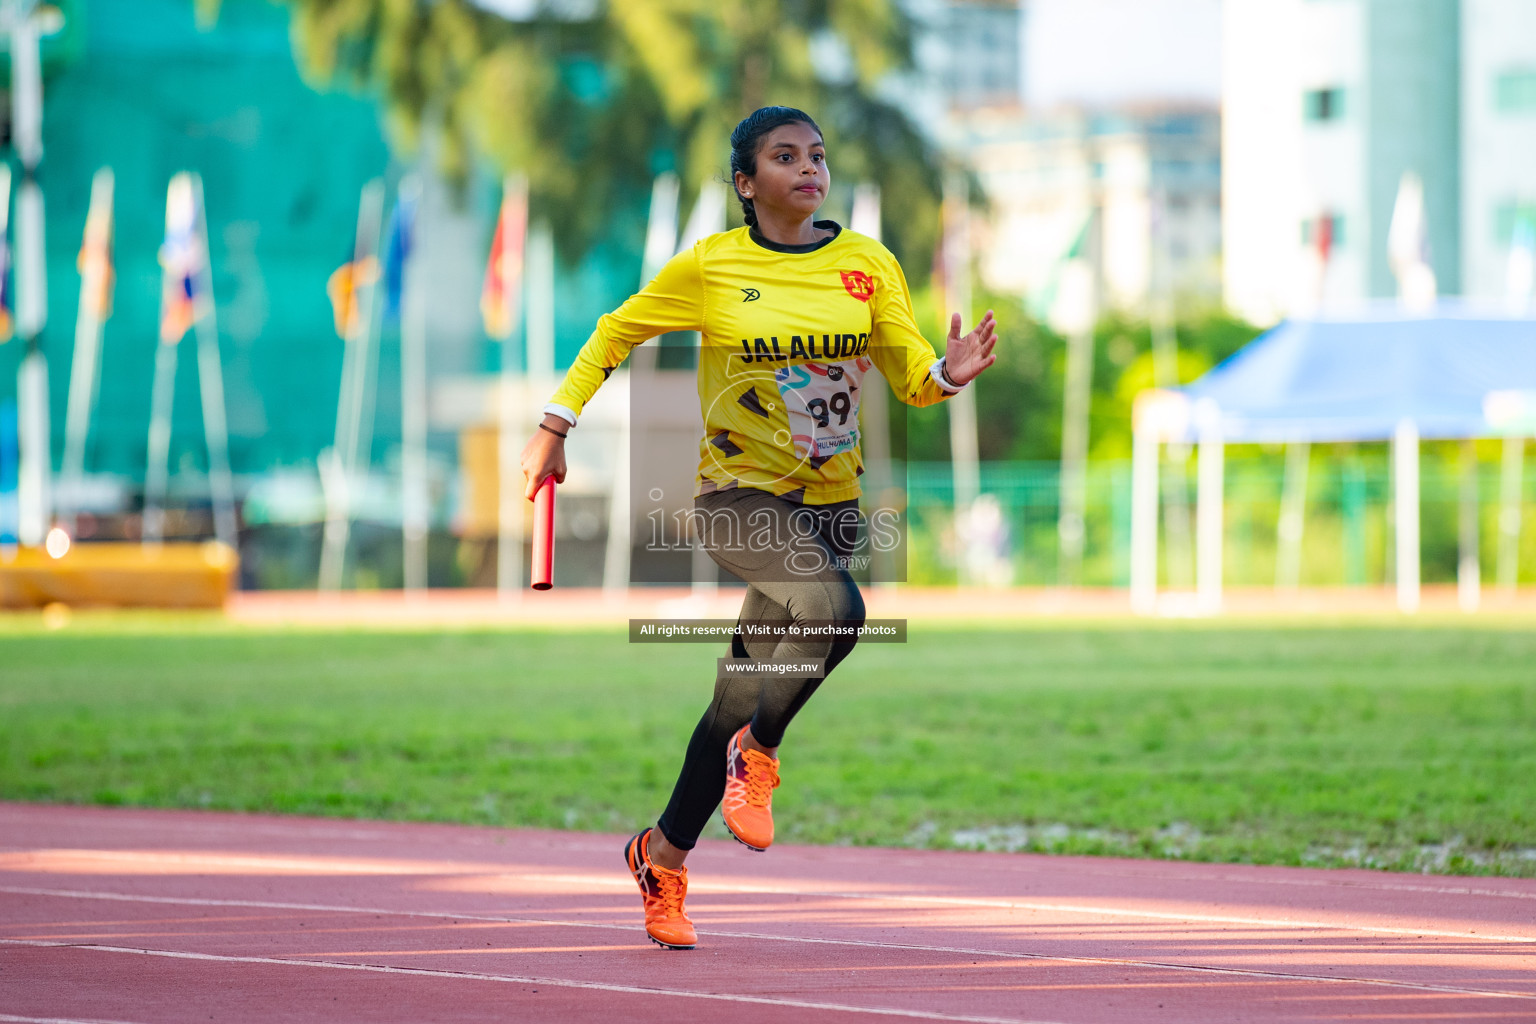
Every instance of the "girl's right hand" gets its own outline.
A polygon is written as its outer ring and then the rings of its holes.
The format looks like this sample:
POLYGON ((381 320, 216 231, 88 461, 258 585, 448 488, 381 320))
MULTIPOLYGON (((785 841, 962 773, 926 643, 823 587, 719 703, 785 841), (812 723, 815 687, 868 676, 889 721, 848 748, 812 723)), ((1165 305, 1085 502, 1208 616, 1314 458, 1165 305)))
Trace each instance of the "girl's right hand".
POLYGON ((571 428, 569 422, 555 414, 546 414, 543 423, 548 429, 536 429, 520 455, 520 465, 525 476, 525 497, 531 502, 540 483, 547 477, 553 475, 557 483, 564 483, 567 469, 564 448, 564 439, 551 431, 566 434, 571 428))

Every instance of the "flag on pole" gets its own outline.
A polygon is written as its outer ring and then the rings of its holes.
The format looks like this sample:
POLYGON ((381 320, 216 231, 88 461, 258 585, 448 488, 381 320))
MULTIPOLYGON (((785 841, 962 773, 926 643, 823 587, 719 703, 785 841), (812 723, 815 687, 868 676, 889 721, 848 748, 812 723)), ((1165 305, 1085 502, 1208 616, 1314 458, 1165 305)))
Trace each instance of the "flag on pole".
POLYGON ((328 278, 326 289, 332 306, 336 333, 344 340, 352 336, 354 326, 360 318, 359 296, 364 289, 378 280, 379 268, 378 259, 360 250, 353 253, 352 258, 336 269, 328 278))
POLYGON ((1415 174, 1407 172, 1402 177, 1389 226, 1387 246, 1389 262, 1395 272, 1401 276, 1405 269, 1427 259, 1427 237, 1422 180, 1415 174))
POLYGON ((400 196, 391 212, 386 232, 383 272, 385 292, 385 316, 395 320, 400 316, 404 287, 405 265, 410 258, 413 244, 414 224, 416 202, 411 196, 400 196))
POLYGON ((1527 214, 1517 217, 1512 234, 1506 272, 1506 292, 1513 312, 1524 314, 1536 285, 1536 218, 1527 214))
POLYGON ((1409 310, 1422 312, 1434 307, 1437 294, 1437 282, 1431 265, 1423 182, 1416 173, 1406 171, 1402 177, 1388 230, 1387 249, 1389 264, 1398 281, 1400 302, 1409 310))
POLYGON ((518 317, 520 290, 523 276, 524 248, 527 224, 527 196, 526 185, 508 178, 489 254, 480 302, 480 306, 487 336, 500 340, 509 340, 513 335, 518 317))
POLYGON ((199 233, 199 213, 195 189, 190 173, 180 172, 173 176, 168 189, 165 240, 160 251, 160 261, 163 269, 160 338, 166 344, 177 344, 205 310, 207 298, 201 292, 200 280, 206 269, 207 256, 199 233))
POLYGON ((14 300, 12 277, 12 264, 13 260, 9 224, 0 234, 0 345, 12 339, 15 333, 14 300))
POLYGON ((104 321, 111 315, 115 276, 113 260, 114 233, 113 218, 109 189, 107 202, 93 204, 88 213, 81 247, 77 260, 77 267, 87 287, 82 289, 81 299, 83 310, 98 322, 104 321))
POLYGON ((15 335, 13 277, 13 250, 11 242, 10 206, 11 176, 9 166, 0 164, 0 344, 7 342, 15 335))
POLYGON ((1325 212, 1316 217, 1314 233, 1314 245, 1320 263, 1326 267, 1331 257, 1335 242, 1335 216, 1331 213, 1325 212))

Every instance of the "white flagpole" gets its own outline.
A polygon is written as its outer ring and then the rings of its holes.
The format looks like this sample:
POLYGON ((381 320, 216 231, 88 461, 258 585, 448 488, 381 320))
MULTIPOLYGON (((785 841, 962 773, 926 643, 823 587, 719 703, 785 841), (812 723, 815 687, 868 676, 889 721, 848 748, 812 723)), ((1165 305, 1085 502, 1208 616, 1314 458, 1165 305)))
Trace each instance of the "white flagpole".
POLYGON ((164 538, 164 510, 167 486, 169 448, 177 359, 178 342, 168 342, 161 338, 157 345, 151 400, 151 415, 148 442, 148 458, 145 487, 142 538, 145 545, 158 545, 164 538))
POLYGON ((87 218, 86 237, 82 248, 84 259, 66 416, 66 434, 60 506, 61 518, 68 517, 72 531, 77 531, 90 420, 99 389, 99 357, 103 325, 101 300, 111 272, 110 257, 102 249, 110 243, 113 213, 113 171, 103 166, 94 174, 87 218))
MULTIPOLYGON (((704 237, 724 230, 726 215, 726 192, 723 183, 707 179, 700 187, 698 197, 677 246, 677 252, 686 251, 704 237)), ((718 569, 697 536, 693 546, 691 562, 692 593, 695 597, 703 598, 718 592, 718 569)), ((695 334, 696 345, 702 347, 702 337, 695 334)), ((690 517, 690 523, 695 523, 694 517, 690 517)))
POLYGON ((375 178, 364 185, 361 193, 352 259, 351 297, 347 300, 343 361, 335 435, 326 466, 321 469, 327 508, 319 575, 319 590, 338 591, 342 582, 354 498, 359 482, 362 397, 367 377, 378 262, 378 245, 384 198, 383 182, 375 178), (374 281, 360 277, 365 268, 359 262, 374 260, 374 281), (357 316, 349 317, 350 307, 356 306, 357 316))
MULTIPOLYGON (((975 387, 969 387, 944 402, 948 414, 954 500, 954 520, 960 551, 957 569, 960 584, 971 583, 972 545, 970 522, 973 508, 979 495, 979 468, 975 387)), ((961 331, 972 327, 971 260, 967 181, 960 172, 951 172, 945 178, 942 208, 942 243, 945 291, 940 326, 942 336, 947 336, 951 315, 957 311, 961 317, 961 331)))
MULTIPOLYGON (((1173 284, 1173 270, 1167 230, 1168 195, 1160 189, 1153 197, 1151 207, 1151 248, 1153 292, 1150 299, 1149 315, 1155 387, 1173 390, 1179 386, 1176 308, 1173 284)), ((1169 472, 1160 478, 1166 526, 1168 581, 1171 589, 1182 591, 1194 584, 1191 554, 1191 528, 1187 476, 1189 446, 1181 441, 1170 441, 1167 446, 1169 472)))
POLYGON ((35 174, 42 155, 42 84, 36 2, 9 2, 5 12, 10 30, 12 141, 23 169, 16 193, 15 270, 16 291, 15 330, 27 348, 18 372, 18 424, 20 436, 20 461, 18 478, 19 540, 24 545, 41 545, 51 522, 50 480, 52 476, 48 373, 40 338, 47 319, 46 273, 43 196, 35 174))
POLYGON ((1086 489, 1086 467, 1089 437, 1094 327, 1096 316, 1094 271, 1088 259, 1073 257, 1062 267, 1058 325, 1067 336, 1067 355, 1064 378, 1063 422, 1058 527, 1059 552, 1058 581, 1062 587, 1079 584, 1085 543, 1086 489))
POLYGON ((1158 525, 1158 487, 1160 438, 1150 423, 1133 422, 1133 450, 1132 467, 1130 597, 1132 608, 1137 614, 1150 615, 1156 611, 1157 597, 1158 525))
POLYGON ((502 299, 508 312, 509 331, 501 344, 498 439, 498 514, 497 579, 498 593, 503 600, 510 599, 521 592, 524 499, 517 447, 521 425, 519 384, 521 376, 521 333, 523 269, 528 217, 528 185, 525 177, 508 175, 503 182, 503 201, 495 236, 501 240, 501 257, 495 267, 500 279, 502 299), (521 209, 520 222, 516 224, 516 238, 511 237, 510 225, 501 219, 510 203, 521 209))
POLYGON ((1461 448, 1461 476, 1459 492, 1458 567, 1457 579, 1459 608, 1465 612, 1474 612, 1479 608, 1481 595, 1479 514, 1480 508, 1479 470, 1475 442, 1471 439, 1464 439, 1461 448))
POLYGON ((540 219, 532 222, 526 245, 527 261, 527 332, 525 344, 528 376, 541 383, 551 382, 554 376, 555 320, 555 259, 552 233, 548 221, 540 219))
MULTIPOLYGON (((889 507, 885 504, 889 490, 895 485, 891 454, 889 423, 889 386, 877 371, 872 378, 867 376, 859 407, 861 448, 874 498, 867 504, 873 514, 889 507)), ((855 188, 849 227, 853 232, 881 241, 881 192, 877 183, 863 183, 855 188)), ((871 575, 873 584, 882 588, 892 588, 896 581, 894 553, 871 543, 871 575)))
POLYGON ((197 355, 206 447, 208 451, 210 492, 216 537, 222 543, 233 549, 239 545, 232 474, 229 461, 227 422, 211 265, 203 190, 200 174, 192 171, 190 179, 194 194, 196 226, 202 246, 202 258, 198 267, 200 303, 194 305, 194 327, 197 339, 197 355))
MULTIPOLYGON (((169 453, 179 339, 168 340, 159 332, 151 397, 151 413, 148 437, 142 537, 145 546, 159 545, 163 540, 169 453)), ((178 193, 189 186, 184 171, 172 176, 167 191, 166 235, 170 234, 178 193)), ((166 321, 167 297, 171 292, 176 270, 171 260, 162 258, 160 331, 166 321)))
POLYGON ((1504 438, 1500 482, 1500 500, 1498 520, 1499 536, 1497 574, 1499 588, 1505 595, 1513 595, 1517 588, 1521 518, 1520 496, 1522 485, 1525 437, 1512 434, 1504 438))
POLYGON ((427 475, 426 291, 418 262, 422 241, 423 209, 421 181, 413 174, 401 182, 400 195, 414 210, 410 228, 411 240, 402 271, 401 355, 402 421, 402 516, 404 588, 408 593, 422 592, 427 588, 428 551, 427 546, 430 523, 430 504, 427 475))
POLYGON ((1310 451, 1310 442, 1292 442, 1286 446, 1286 459, 1277 532, 1276 590, 1295 591, 1299 585, 1303 536, 1305 527, 1310 451))
POLYGON ((1393 437, 1392 454, 1394 464, 1396 567, 1397 600, 1399 609, 1406 613, 1417 612, 1420 603, 1419 434, 1415 423, 1405 417, 1398 425, 1393 437))
MULTIPOLYGON (((636 396, 648 390, 657 359, 655 345, 644 345, 634 349, 626 363, 616 372, 624 374, 629 398, 628 412, 621 422, 618 440, 616 468, 609 508, 608 536, 605 554, 603 585, 605 593, 615 595, 628 587, 631 567, 632 527, 631 486, 631 451, 634 419, 640 406, 636 396)), ((654 179, 639 285, 644 287, 677 251, 680 180, 674 172, 663 172, 654 179)))
POLYGON ((1196 570, 1199 607, 1205 614, 1215 614, 1221 609, 1223 579, 1224 502, 1224 446, 1219 408, 1212 399, 1206 398, 1197 403, 1195 412, 1198 429, 1196 535, 1196 570))

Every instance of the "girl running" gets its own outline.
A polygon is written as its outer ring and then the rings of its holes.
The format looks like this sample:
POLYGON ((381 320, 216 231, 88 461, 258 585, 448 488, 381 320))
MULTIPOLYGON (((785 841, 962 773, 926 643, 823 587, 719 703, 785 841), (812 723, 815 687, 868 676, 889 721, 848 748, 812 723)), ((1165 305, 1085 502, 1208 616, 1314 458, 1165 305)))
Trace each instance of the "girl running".
POLYGON ((770 796, 779 783, 777 751, 789 723, 827 675, 851 651, 864 618, 863 601, 846 565, 857 540, 860 455, 858 406, 867 371, 874 367, 902 401, 918 406, 930 405, 958 392, 995 361, 995 322, 990 311, 972 331, 962 335, 960 314, 952 314, 944 357, 938 358, 915 324, 906 282, 895 257, 878 242, 814 217, 830 187, 824 138, 811 116, 790 107, 765 107, 746 117, 731 134, 731 167, 746 226, 705 238, 672 259, 642 291, 599 320, 520 457, 530 498, 545 476, 565 479, 564 439, 597 389, 637 344, 670 331, 700 331, 698 387, 705 428, 695 494, 695 522, 711 558, 749 584, 734 640, 715 683, 714 695, 692 735, 672 797, 656 824, 627 841, 625 859, 642 892, 647 934, 666 949, 694 949, 697 934, 684 909, 688 854, 717 806, 731 834, 753 850, 765 850, 774 839, 770 796), (799 625, 808 636, 761 635, 764 626, 799 625))

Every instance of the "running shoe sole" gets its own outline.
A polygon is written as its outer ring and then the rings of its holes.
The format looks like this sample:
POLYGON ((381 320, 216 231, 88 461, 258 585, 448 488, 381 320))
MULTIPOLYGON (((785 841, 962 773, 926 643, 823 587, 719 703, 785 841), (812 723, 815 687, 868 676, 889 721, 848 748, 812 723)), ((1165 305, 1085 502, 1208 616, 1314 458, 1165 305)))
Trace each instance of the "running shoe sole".
POLYGON ((726 824, 726 829, 729 835, 737 842, 749 850, 760 853, 765 852, 769 848, 755 846, 748 843, 737 835, 728 825, 722 812, 722 822, 726 824))

